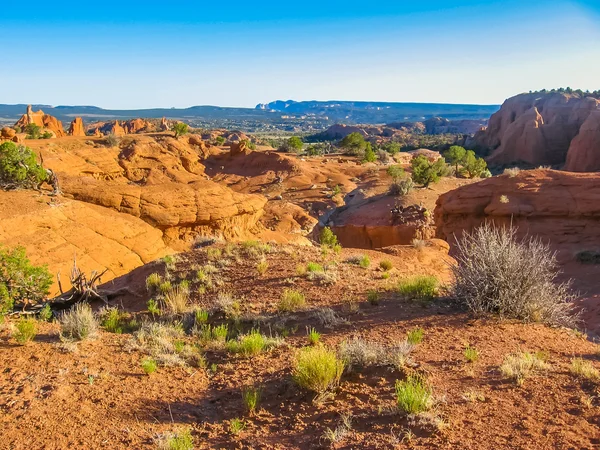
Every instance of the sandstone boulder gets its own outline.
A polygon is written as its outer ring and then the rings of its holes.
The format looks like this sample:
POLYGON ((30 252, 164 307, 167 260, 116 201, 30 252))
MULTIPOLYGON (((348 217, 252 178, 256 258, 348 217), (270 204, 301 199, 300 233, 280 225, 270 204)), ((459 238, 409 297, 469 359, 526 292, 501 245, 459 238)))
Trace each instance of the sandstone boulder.
POLYGON ((76 117, 71 123, 70 125, 68 134, 72 136, 86 136, 85 128, 84 125, 83 121, 81 117, 76 117))
POLYGON ((8 140, 11 140, 16 137, 17 133, 14 129, 7 127, 5 127, 0 130, 0 138, 8 140))

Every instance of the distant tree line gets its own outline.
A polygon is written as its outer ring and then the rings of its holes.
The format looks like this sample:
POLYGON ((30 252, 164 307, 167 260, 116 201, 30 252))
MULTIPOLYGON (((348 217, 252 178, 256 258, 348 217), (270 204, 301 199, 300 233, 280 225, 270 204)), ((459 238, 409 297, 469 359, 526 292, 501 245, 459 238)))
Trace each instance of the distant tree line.
POLYGON ((548 90, 544 89, 536 91, 529 91, 530 94, 535 94, 558 93, 564 93, 572 95, 576 95, 582 98, 588 97, 592 97, 600 100, 600 90, 590 91, 588 90, 584 91, 580 89, 575 90, 569 87, 565 88, 561 88, 548 90))

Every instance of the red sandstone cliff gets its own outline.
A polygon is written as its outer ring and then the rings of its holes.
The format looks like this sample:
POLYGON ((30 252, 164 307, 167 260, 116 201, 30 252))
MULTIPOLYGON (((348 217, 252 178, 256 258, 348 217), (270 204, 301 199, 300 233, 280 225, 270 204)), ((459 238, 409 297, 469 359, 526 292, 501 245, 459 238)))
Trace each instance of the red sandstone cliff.
POLYGON ((41 110, 33 113, 31 105, 28 105, 26 114, 25 114, 14 124, 24 130, 27 125, 28 125, 33 123, 52 132, 57 137, 62 137, 66 135, 61 122, 53 116, 46 114, 41 110))

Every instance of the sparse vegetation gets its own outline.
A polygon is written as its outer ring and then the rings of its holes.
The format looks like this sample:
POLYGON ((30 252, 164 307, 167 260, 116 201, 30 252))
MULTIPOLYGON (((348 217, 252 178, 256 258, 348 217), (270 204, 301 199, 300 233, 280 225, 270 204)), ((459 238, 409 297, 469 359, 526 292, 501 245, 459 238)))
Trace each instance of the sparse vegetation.
POLYGON ((582 378, 592 381, 600 381, 600 371, 594 367, 592 363, 581 358, 575 358, 571 360, 571 373, 582 378))
POLYGON ((520 172, 520 168, 516 167, 511 167, 513 168, 506 168, 503 173, 504 175, 508 175, 511 178, 513 178, 517 176, 520 172))
POLYGON ((151 293, 156 292, 156 291, 161 284, 162 280, 161 276, 157 273, 151 273, 146 279, 146 286, 147 290, 151 293))
POLYGON ((379 293, 375 290, 369 290, 367 294, 367 299, 370 304, 375 306, 379 304, 379 293))
POLYGON ((382 270, 386 272, 391 270, 393 267, 393 263, 389 260, 382 260, 381 262, 380 260, 379 266, 382 270))
POLYGON ((37 333, 37 325, 35 319, 29 319, 21 318, 16 324, 16 328, 13 334, 14 339, 21 345, 25 345, 34 339, 37 333))
POLYGON ((279 301, 278 306, 278 310, 281 312, 293 312, 305 306, 306 302, 304 294, 296 290, 292 289, 285 289, 282 294, 279 301))
POLYGON ((323 434, 323 438, 331 444, 335 444, 341 442, 348 434, 352 428, 352 415, 348 413, 344 413, 340 415, 340 423, 334 428, 336 429, 327 428, 323 434))
POLYGON ((259 275, 262 276, 267 272, 269 266, 267 261, 266 260, 262 260, 257 264, 256 268, 259 275))
POLYGON ((407 342, 412 345, 414 346, 422 342, 424 335, 424 331, 422 328, 418 327, 411 330, 407 333, 407 342))
POLYGON ((398 380, 395 385, 397 405, 400 410, 408 414, 417 414, 426 411, 431 407, 432 401, 432 392, 423 376, 417 375, 412 375, 403 381, 398 380))
POLYGON ((241 336, 236 340, 231 340, 227 342, 227 351, 234 353, 238 353, 244 356, 253 356, 262 352, 274 343, 270 339, 263 335, 257 330, 253 330, 249 333, 241 336))
POLYGON ((235 419, 231 419, 230 423, 229 430, 231 434, 236 435, 238 434, 245 429, 246 424, 243 420, 238 418, 233 418, 235 419))
POLYGON ((246 410, 249 414, 253 414, 256 410, 260 402, 261 396, 261 389, 257 387, 249 387, 242 390, 242 397, 244 405, 246 410))
POLYGON ((548 364, 546 363, 547 355, 543 352, 532 353, 530 352, 518 352, 520 353, 511 354, 506 356, 500 368, 500 370, 505 377, 515 380, 520 385, 530 376, 534 373, 548 369, 548 364))
POLYGON ((155 359, 151 358, 146 358, 141 361, 141 366, 145 374, 149 375, 153 373, 157 370, 157 363, 155 359))
POLYGON ((326 348, 325 346, 320 345, 318 346, 305 348, 300 351, 297 357, 293 375, 295 381, 301 387, 312 391, 318 394, 323 394, 337 386, 344 370, 345 365, 343 361, 338 358, 335 352, 326 348))
POLYGON ((58 319, 61 327, 61 338, 68 340, 82 340, 95 338, 97 336, 98 328, 98 322, 90 306, 84 303, 80 303, 75 305, 69 310, 61 314, 58 319))
POLYGON ((479 354, 478 350, 474 347, 467 345, 464 351, 464 356, 467 361, 467 362, 472 363, 476 362, 479 358, 479 354))
POLYGON ((193 450, 194 448, 193 438, 189 429, 187 429, 182 431, 174 433, 167 434, 160 437, 157 442, 159 450, 193 450))
POLYGON ((439 282, 434 276, 415 276, 413 277, 404 279, 399 282, 397 290, 400 295, 412 299, 422 301, 427 301, 432 299, 437 295, 439 282))
POLYGON ((177 285, 179 286, 172 287, 165 293, 163 301, 165 310, 173 314, 181 314, 185 313, 188 309, 189 305, 189 289, 181 285, 177 285))
POLYGON ((309 327, 311 328, 307 328, 307 338, 309 345, 316 345, 320 342, 321 334, 313 327, 309 327))
POLYGON ((531 322, 541 322, 550 324, 571 325, 577 320, 574 312, 569 282, 558 283, 556 280, 559 273, 555 253, 539 239, 533 237, 523 240, 517 240, 515 228, 500 228, 486 224, 469 233, 465 233, 461 239, 457 241, 458 253, 456 257, 458 264, 452 268, 454 274, 453 295, 475 313, 490 313, 531 322))
POLYGON ((155 299, 149 299, 147 303, 147 309, 150 314, 155 315, 160 315, 161 312, 158 303, 155 299))
POLYGON ((423 185, 426 189, 431 183, 435 183, 447 172, 446 164, 442 158, 432 162, 426 157, 422 155, 418 155, 411 160, 412 179, 415 183, 423 185))

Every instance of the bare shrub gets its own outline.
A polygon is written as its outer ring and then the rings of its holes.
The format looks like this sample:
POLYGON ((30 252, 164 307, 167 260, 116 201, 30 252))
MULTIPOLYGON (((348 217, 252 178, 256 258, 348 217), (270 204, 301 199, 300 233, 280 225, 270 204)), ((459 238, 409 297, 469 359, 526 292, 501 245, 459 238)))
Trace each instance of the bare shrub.
POLYGON ((570 291, 571 281, 559 283, 555 280, 559 274, 555 253, 538 238, 516 239, 516 228, 510 227, 499 228, 486 223, 471 233, 465 233, 461 239, 457 241, 458 248, 457 265, 452 268, 455 280, 452 287, 453 295, 475 313, 492 313, 508 318, 513 318, 529 322, 539 322, 558 325, 572 326, 577 320, 572 301, 575 297, 570 291))
POLYGON ((516 167, 511 167, 513 168, 506 168, 503 173, 504 175, 508 175, 511 178, 513 178, 517 176, 520 172, 520 168, 516 167))
POLYGON ((394 180, 390 186, 389 193, 395 196, 405 196, 409 194, 414 188, 415 184, 412 178, 404 178, 400 179, 394 180))

